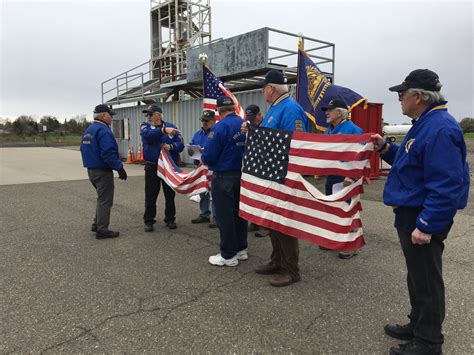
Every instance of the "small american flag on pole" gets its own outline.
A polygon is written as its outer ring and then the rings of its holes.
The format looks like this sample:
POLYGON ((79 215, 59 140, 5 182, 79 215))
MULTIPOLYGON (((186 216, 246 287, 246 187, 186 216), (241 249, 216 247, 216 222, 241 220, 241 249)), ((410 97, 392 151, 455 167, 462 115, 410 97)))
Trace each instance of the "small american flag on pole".
POLYGON ((244 118, 244 111, 238 101, 235 97, 224 85, 210 70, 207 66, 203 65, 203 84, 204 88, 203 109, 206 110, 211 110, 215 111, 216 121, 220 121, 220 117, 216 109, 216 101, 220 96, 225 95, 229 97, 233 100, 236 110, 236 114, 243 118, 244 118))
POLYGON ((182 170, 175 164, 168 151, 162 148, 158 161, 157 168, 157 174, 162 179, 175 191, 181 194, 184 194, 188 196, 193 196, 201 193, 210 191, 210 184, 212 177, 212 171, 208 170, 207 166, 200 163, 196 168, 189 172, 182 170))
POLYGON ((370 158, 374 148, 369 134, 355 135, 327 135, 285 131, 267 128, 258 128, 249 130, 242 174, 240 202, 240 216, 249 221, 294 237, 308 241, 335 250, 355 250, 364 245, 362 226, 360 215, 361 208, 360 195, 363 191, 363 177, 369 175, 370 167, 370 158), (302 174, 315 175, 340 175, 359 179, 349 186, 334 194, 327 196, 303 178, 302 174), (351 198, 351 203, 345 202, 351 198))

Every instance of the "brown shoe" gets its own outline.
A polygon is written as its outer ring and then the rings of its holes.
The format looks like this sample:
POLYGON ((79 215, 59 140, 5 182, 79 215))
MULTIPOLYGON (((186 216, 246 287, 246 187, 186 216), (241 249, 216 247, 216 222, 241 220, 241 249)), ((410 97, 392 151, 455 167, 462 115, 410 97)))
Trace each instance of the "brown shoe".
POLYGON ((338 257, 342 259, 349 259, 357 255, 358 254, 357 249, 356 251, 352 251, 340 252, 338 253, 338 257))
POLYGON ((281 270, 279 266, 270 263, 259 266, 255 270, 255 272, 258 274, 263 274, 267 275, 272 274, 276 274, 280 272, 281 270))
POLYGON ((287 273, 283 273, 285 274, 281 274, 273 276, 270 282, 271 285, 275 287, 282 287, 290 285, 301 280, 300 276, 293 277, 289 274, 287 273))

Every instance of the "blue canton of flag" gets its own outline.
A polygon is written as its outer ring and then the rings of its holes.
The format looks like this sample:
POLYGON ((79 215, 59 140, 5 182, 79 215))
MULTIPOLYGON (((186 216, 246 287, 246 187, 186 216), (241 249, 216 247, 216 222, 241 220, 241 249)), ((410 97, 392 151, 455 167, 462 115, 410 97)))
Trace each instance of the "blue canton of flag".
POLYGON ((221 80, 220 80, 211 72, 209 68, 203 65, 203 85, 204 89, 203 108, 205 110, 213 110, 216 115, 216 120, 219 121, 220 117, 218 114, 216 107, 216 102, 217 98, 223 95, 230 97, 233 101, 235 106, 235 110, 236 114, 243 118, 244 116, 244 112, 238 101, 235 97, 224 85, 221 80))
POLYGON ((342 98, 350 108, 368 102, 362 96, 350 89, 332 84, 322 73, 316 65, 310 58, 306 52, 299 46, 298 53, 298 72, 297 95, 297 101, 303 108, 318 130, 324 130, 328 126, 325 114, 320 108, 328 105, 331 100, 335 98, 342 98))

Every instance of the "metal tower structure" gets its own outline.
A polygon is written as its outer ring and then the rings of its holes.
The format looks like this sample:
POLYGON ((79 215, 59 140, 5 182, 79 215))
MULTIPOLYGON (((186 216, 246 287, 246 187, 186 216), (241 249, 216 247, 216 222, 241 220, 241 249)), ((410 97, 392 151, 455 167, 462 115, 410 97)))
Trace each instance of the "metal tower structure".
POLYGON ((211 12, 209 0, 151 0, 150 20, 151 36, 151 79, 158 79, 160 84, 183 80, 186 76, 186 49, 196 46, 201 46, 211 42, 211 12))

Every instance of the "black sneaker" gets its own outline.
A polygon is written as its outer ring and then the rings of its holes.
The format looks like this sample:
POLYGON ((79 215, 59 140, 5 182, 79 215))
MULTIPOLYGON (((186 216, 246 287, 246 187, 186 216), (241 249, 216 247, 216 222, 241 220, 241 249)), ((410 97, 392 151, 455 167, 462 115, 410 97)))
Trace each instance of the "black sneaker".
POLYGON ((427 344, 414 340, 413 340, 408 343, 401 344, 394 346, 390 348, 390 355, 435 355, 442 354, 442 348, 441 344, 427 344))
POLYGON ((97 224, 95 223, 94 222, 91 226, 91 232, 97 232, 97 224))
POLYGON ((207 226, 212 229, 217 228, 217 224, 213 223, 211 223, 207 226))
POLYGON ((97 231, 96 234, 96 239, 102 239, 115 238, 119 236, 119 232, 115 232, 110 230, 105 230, 107 231, 97 231))
POLYGON ((170 229, 176 229, 177 227, 177 226, 175 222, 170 222, 166 223, 166 226, 170 229))
POLYGON ((151 224, 144 224, 144 232, 152 232, 154 230, 154 226, 151 224))
POLYGON ((200 214, 200 216, 196 218, 191 220, 192 225, 193 224, 206 223, 210 222, 210 218, 205 216, 201 216, 200 214))
POLYGON ((388 324, 384 326, 384 330, 386 334, 394 338, 404 340, 412 340, 414 336, 413 331, 414 325, 411 323, 409 323, 405 325, 393 324, 388 324))

